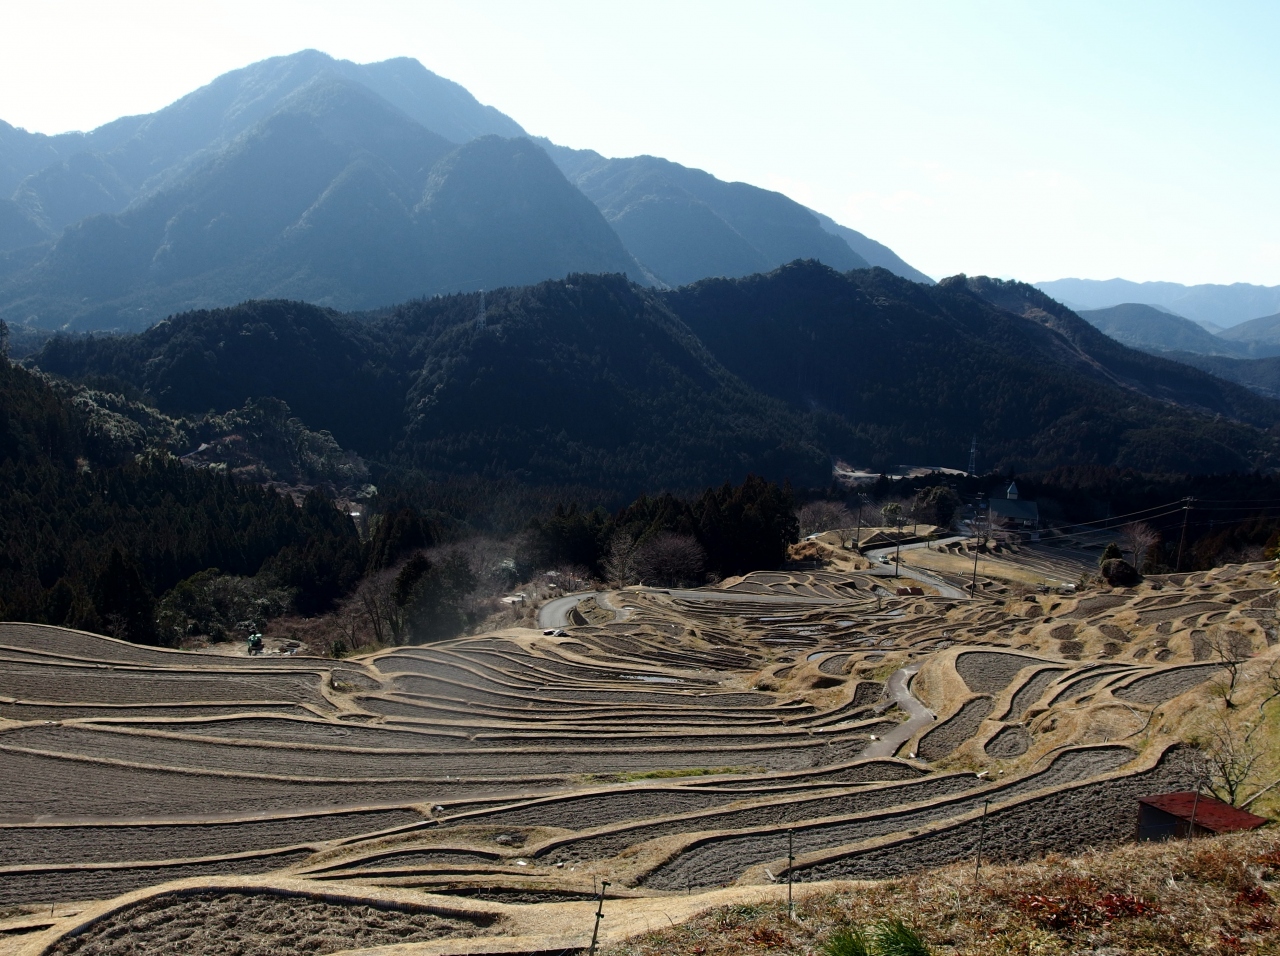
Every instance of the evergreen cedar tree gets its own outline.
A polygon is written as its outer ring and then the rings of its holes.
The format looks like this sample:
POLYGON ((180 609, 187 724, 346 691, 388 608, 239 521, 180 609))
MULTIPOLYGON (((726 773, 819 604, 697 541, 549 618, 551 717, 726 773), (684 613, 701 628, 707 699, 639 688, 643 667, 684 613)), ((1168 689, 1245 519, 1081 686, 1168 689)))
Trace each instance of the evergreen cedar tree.
POLYGON ((415 552, 397 574, 392 591, 392 600, 405 611, 406 630, 419 642, 449 637, 461 631, 467 621, 462 602, 465 597, 476 589, 476 577, 462 556, 452 552, 438 563, 433 563, 421 552, 415 552))
POLYGON ((643 496, 611 517, 600 508, 586 513, 574 507, 558 507, 550 518, 533 521, 530 527, 536 559, 543 567, 564 564, 583 566, 598 576, 603 576, 602 562, 612 537, 623 532, 638 544, 663 534, 687 535, 695 539, 706 554, 705 569, 721 578, 754 570, 777 568, 786 560, 787 546, 798 540, 799 527, 790 490, 752 474, 738 487, 729 483, 707 490, 694 500, 683 499, 668 493, 657 497, 643 496))

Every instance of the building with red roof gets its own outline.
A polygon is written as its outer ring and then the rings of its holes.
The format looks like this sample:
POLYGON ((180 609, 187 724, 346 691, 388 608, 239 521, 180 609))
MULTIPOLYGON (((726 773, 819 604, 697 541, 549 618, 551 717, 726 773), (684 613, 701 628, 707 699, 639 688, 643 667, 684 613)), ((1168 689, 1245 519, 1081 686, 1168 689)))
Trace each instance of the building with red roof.
POLYGON ((1255 829, 1267 823, 1267 819, 1232 806, 1211 796, 1191 791, 1155 795, 1139 798, 1137 839, 1142 840, 1161 840, 1178 837, 1209 835, 1255 829))

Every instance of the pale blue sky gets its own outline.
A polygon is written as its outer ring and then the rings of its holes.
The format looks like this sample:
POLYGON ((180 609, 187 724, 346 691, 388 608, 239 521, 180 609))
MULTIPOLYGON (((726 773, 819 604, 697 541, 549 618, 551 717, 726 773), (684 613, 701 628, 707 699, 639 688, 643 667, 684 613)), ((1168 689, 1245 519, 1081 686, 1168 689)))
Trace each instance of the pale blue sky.
POLYGON ((5 1, 0 7, 0 119, 44 133, 94 126, 123 114, 154 110, 230 68, 308 47, 362 62, 407 54, 464 86, 538 135, 615 156, 650 153, 788 194, 889 245, 929 274, 984 273, 1034 281, 1063 277, 1280 284, 1280 3, 1072 2, 601 2, 333 2, 292 0, 208 3, 5 1))

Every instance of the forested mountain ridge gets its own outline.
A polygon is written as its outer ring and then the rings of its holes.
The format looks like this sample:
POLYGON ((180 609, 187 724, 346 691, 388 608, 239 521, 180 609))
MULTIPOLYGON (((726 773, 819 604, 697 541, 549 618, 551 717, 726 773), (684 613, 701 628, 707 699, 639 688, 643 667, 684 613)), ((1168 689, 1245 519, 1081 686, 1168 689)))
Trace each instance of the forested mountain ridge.
POLYGON ((1249 320, 1227 329, 1220 333, 1219 337, 1233 344, 1240 344, 1257 352, 1263 349, 1280 350, 1280 312, 1249 320))
POLYGON ((842 274, 815 262, 797 262, 764 276, 707 280, 671 292, 646 289, 618 276, 582 275, 529 286, 478 293, 418 300, 365 316, 346 315, 297 302, 250 302, 234 308, 181 315, 136 336, 54 338, 33 360, 48 372, 139 389, 167 412, 189 414, 242 406, 250 398, 279 397, 311 429, 323 429, 382 468, 414 470, 443 479, 473 474, 537 484, 586 486, 614 499, 647 490, 700 488, 752 472, 809 486, 826 484, 833 457, 886 469, 908 461, 960 465, 976 432, 985 466, 1029 470, 1065 465, 1118 465, 1152 472, 1250 470, 1277 462, 1277 442, 1268 432, 1280 419, 1280 404, 1193 369, 1120 346, 1028 285, 958 277, 927 287, 875 268, 842 274))
POLYGON ((1280 399, 1280 356, 1257 358, 1243 358, 1180 352, 1168 353, 1169 358, 1202 370, 1216 377, 1242 385, 1267 398, 1280 399))
POLYGON ((890 467, 905 461, 960 464, 973 433, 998 467, 1028 470, 1070 463, 1119 464, 1146 470, 1198 471, 1249 467, 1273 459, 1275 440, 1260 431, 1280 421, 1280 406, 1206 374, 1122 347, 1028 285, 957 277, 933 287, 910 283, 883 270, 856 271, 843 276, 814 263, 794 263, 769 275, 737 280, 706 280, 662 296, 725 365, 754 387, 799 407, 822 408, 854 424, 866 441, 874 467, 890 467), (1183 435, 1177 448, 1166 447, 1170 429, 1183 435), (1249 428, 1216 416, 1252 423, 1249 428))
POLYGON ((229 305, 250 298, 298 298, 343 309, 366 309, 417 296, 531 283, 576 272, 624 272, 636 281, 678 284, 707 275, 765 272, 795 258, 818 258, 842 270, 875 263, 928 282, 888 249, 773 192, 648 157, 613 161, 544 143, 557 156, 593 157, 609 169, 571 184, 516 122, 408 58, 361 65, 306 51, 230 72, 154 114, 122 118, 90 132, 42 136, 0 124, 0 198, 0 237, 0 317, 35 328, 139 330, 176 311, 229 305))
POLYGON ((824 230, 836 236, 843 238, 848 245, 872 267, 881 267, 903 278, 929 285, 934 284, 935 280, 907 263, 891 249, 859 232, 838 223, 829 216, 811 210, 824 230))
POLYGON ((165 413, 183 415, 236 408, 249 398, 273 397, 282 400, 306 423, 319 422, 344 445, 365 454, 388 451, 398 439, 407 381, 406 372, 365 323, 352 316, 300 302, 248 302, 233 308, 187 313, 162 322, 137 335, 54 337, 33 361, 44 370, 73 379, 85 379, 143 392, 165 413))
POLYGON ((1215 415, 1222 415, 1263 428, 1270 428, 1277 423, 1277 406, 1273 401, 1257 396, 1247 389, 1171 360, 1130 348, 1107 336, 1064 306, 1029 284, 990 279, 954 277, 949 284, 963 281, 968 289, 995 305, 1053 329, 1070 348, 1069 356, 1080 370, 1153 399, 1215 415))
POLYGON ((138 388, 171 414, 194 414, 268 396, 280 398, 309 426, 330 431, 343 446, 394 467, 421 469, 430 476, 480 474, 548 485, 582 484, 620 497, 651 488, 690 488, 758 472, 807 484, 825 484, 831 467, 817 434, 834 424, 758 394, 727 373, 662 303, 621 276, 582 275, 534 286, 497 290, 486 295, 463 295, 413 301, 365 321, 298 302, 250 302, 234 308, 180 315, 139 335, 53 339, 34 360, 40 367, 61 375, 138 388))

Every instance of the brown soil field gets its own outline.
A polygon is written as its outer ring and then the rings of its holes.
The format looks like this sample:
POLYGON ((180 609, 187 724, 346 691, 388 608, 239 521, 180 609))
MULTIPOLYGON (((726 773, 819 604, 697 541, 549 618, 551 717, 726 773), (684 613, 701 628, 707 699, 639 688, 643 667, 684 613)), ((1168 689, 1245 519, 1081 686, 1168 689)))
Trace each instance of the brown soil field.
POLYGON ((209 893, 162 896, 148 900, 111 916, 79 936, 58 943, 49 956, 112 956, 141 953, 157 956, 188 956, 194 952, 214 956, 272 956, 284 952, 325 954, 347 949, 430 941, 461 934, 480 935, 495 928, 435 914, 344 904, 302 897, 237 893, 209 893))
POLYGON ((1044 668, 1031 675, 1012 697, 1004 719, 1009 720, 1021 719, 1029 708, 1040 700, 1048 686, 1060 678, 1065 670, 1061 668, 1044 668))
POLYGON ((235 854, 296 845, 314 845, 422 822, 423 816, 409 809, 388 810, 227 822, 194 822, 185 824, 117 825, 0 826, 0 858, 4 867, 172 859, 235 854))
MULTIPOLYGON (((1040 790, 1069 785, 1115 769, 1135 756, 1125 748, 1111 747, 1067 752, 1057 758, 1049 768, 1016 782, 985 788, 973 795, 936 799, 934 803, 918 809, 877 812, 863 818, 791 826, 795 851, 799 855, 888 834, 904 832, 980 810, 985 799, 1005 801, 1040 790)), ((643 885, 659 889, 679 889, 688 885, 711 886, 731 883, 747 868, 786 856, 787 830, 776 826, 746 835, 705 838, 643 879, 643 885)), ((902 873, 914 868, 904 863, 902 873)))
POLYGON ((982 694, 995 694, 1005 689, 1021 669, 1045 662, 1021 655, 992 652, 967 652, 957 656, 955 664, 956 670, 972 692, 982 694))
POLYGON ((1032 742, 1031 737, 1026 728, 1016 725, 1002 728, 985 744, 984 749, 988 755, 998 758, 1014 758, 1026 753, 1032 742))
POLYGON ((261 712, 300 717, 312 716, 312 712, 301 706, 287 703, 270 703, 203 705, 199 704, 183 705, 73 705, 26 702, 17 704, 0 701, 0 718, 16 721, 55 721, 89 719, 119 720, 131 723, 142 723, 153 718, 192 718, 242 715, 247 711, 261 712))
POLYGON ((107 868, 49 868, 18 871, 0 869, 0 905, 17 904, 46 904, 117 896, 143 887, 177 880, 218 875, 249 875, 273 871, 302 862, 310 855, 308 850, 290 852, 277 852, 266 855, 179 864, 111 867, 107 868))
POLYGON ((976 697, 966 702, 952 717, 928 732, 921 739, 915 751, 920 759, 932 761, 947 756, 964 742, 974 735, 981 724, 990 714, 993 708, 993 700, 989 697, 976 697))
POLYGON ((143 671, 58 665, 13 664, 0 669, 0 695, 17 701, 84 702, 119 704, 181 703, 190 701, 283 702, 300 702, 323 708, 330 706, 319 691, 319 677, 304 674, 222 675, 143 671))
POLYGON ((270 779, 152 769, 0 750, 0 773, 8 783, 0 791, 0 822, 25 822, 41 818, 168 819, 178 817, 272 812, 297 812, 335 808, 420 804, 497 794, 505 790, 551 788, 559 781, 551 777, 504 781, 471 780, 419 782, 349 782, 270 779))
POLYGON ((1220 664, 1197 667, 1186 667, 1173 669, 1137 679, 1114 691, 1113 696, 1125 700, 1149 705, 1160 704, 1202 683, 1221 670, 1220 664))
MULTIPOLYGON (((983 836, 984 850, 993 860, 1022 860, 1052 852, 1077 852, 1099 845, 1113 845, 1131 837, 1134 827, 1133 805, 1139 795, 1182 789, 1194 774, 1193 768, 1176 754, 1152 770, 1104 782, 1071 787, 991 811, 983 836)), ((921 836, 897 841, 805 868, 805 879, 885 879, 973 856, 977 849, 978 829, 975 818, 921 836)))

